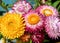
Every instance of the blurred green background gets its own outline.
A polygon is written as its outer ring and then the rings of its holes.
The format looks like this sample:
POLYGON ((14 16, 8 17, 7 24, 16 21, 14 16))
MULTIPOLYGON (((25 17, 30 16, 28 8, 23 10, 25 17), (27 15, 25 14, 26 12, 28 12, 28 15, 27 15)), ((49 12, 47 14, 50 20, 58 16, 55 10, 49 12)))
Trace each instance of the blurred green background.
MULTIPOLYGON (((6 10, 10 10, 13 4, 18 0, 0 0, 0 11, 6 11, 6 10)), ((47 0, 45 4, 48 4, 48 5, 54 6, 55 8, 57 8, 58 11, 60 11, 60 0, 47 0)), ((34 0, 34 1, 33 0, 27 0, 33 6, 33 8, 38 7, 40 3, 41 4, 39 1, 39 0, 34 0)), ((40 1, 42 1, 40 0, 40 1)))

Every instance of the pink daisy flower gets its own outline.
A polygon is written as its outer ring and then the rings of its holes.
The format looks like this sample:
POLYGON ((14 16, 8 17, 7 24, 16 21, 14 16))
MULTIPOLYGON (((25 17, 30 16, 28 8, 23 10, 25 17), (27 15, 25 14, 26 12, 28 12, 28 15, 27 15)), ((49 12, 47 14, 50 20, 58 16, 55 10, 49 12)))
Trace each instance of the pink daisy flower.
POLYGON ((42 43, 44 39, 44 34, 42 33, 35 33, 37 34, 33 34, 31 37, 33 43, 42 43))
POLYGON ((31 8, 31 5, 25 1, 20 1, 16 3, 15 3, 13 7, 11 8, 14 10, 16 10, 14 11, 20 14, 22 13, 23 14, 27 13, 31 8))
POLYGON ((36 10, 37 11, 45 17, 52 16, 58 16, 58 12, 54 7, 46 5, 41 5, 43 6, 39 6, 36 10))
POLYGON ((60 20, 57 24, 59 29, 59 33, 60 31, 60 20))
POLYGON ((24 15, 26 27, 26 30, 30 32, 34 32, 38 30, 39 29, 40 30, 44 29, 42 28, 43 24, 43 19, 41 15, 34 11, 32 11, 30 12, 25 15, 24 15))
POLYGON ((58 24, 56 24, 60 21, 59 20, 57 17, 53 17, 52 15, 52 17, 50 16, 46 18, 45 21, 45 29, 48 34, 49 37, 53 39, 58 39, 58 36, 60 36, 58 24))

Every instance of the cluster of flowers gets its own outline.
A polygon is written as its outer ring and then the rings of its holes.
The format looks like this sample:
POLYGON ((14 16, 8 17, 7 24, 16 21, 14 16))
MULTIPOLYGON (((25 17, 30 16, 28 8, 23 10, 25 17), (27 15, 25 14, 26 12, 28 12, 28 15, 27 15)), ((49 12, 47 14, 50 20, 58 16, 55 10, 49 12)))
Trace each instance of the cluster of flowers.
POLYGON ((45 30, 49 37, 53 39, 58 39, 59 36, 60 38, 60 19, 57 17, 59 16, 58 12, 54 7, 46 5, 41 5, 35 10, 33 10, 31 6, 28 2, 24 1, 20 1, 16 3, 15 3, 12 8, 13 9, 3 15, 0 19, 0 31, 4 37, 8 38, 9 39, 13 39, 21 37, 22 40, 24 41, 28 41, 29 38, 31 38, 33 42, 34 43, 42 43, 42 42, 44 39, 44 32, 43 34, 42 30, 45 30))

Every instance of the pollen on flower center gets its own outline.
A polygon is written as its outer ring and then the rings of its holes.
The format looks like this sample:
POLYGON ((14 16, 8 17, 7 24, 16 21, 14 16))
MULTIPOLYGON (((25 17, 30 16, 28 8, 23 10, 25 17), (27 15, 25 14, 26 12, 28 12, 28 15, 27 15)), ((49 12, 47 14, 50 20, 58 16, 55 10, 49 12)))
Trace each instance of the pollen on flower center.
POLYGON ((33 25, 38 23, 40 19, 40 17, 39 16, 35 14, 30 14, 32 15, 28 16, 28 22, 33 25))
POLYGON ((8 25, 12 26, 13 22, 9 22, 8 25))
POLYGON ((10 19, 7 24, 8 31, 10 29, 12 31, 14 31, 16 28, 18 24, 17 23, 15 20, 16 19, 10 19), (16 26, 16 24, 17 24, 17 25, 16 26))
POLYGON ((49 9, 44 9, 43 12, 45 16, 49 16, 53 14, 53 12, 49 9))
POLYGON ((7 28, 12 30, 13 32, 14 27, 14 23, 13 22, 9 22, 7 28))

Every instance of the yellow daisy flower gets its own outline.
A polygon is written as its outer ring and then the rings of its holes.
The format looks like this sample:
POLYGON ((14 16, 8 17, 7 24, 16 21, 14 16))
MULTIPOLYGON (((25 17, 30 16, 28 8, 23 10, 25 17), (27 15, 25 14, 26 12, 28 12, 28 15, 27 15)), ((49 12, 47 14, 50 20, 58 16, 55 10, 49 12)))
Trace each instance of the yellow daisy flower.
MULTIPOLYGON (((0 15, 0 23, 1 21, 2 15, 1 17, 0 15)), ((0 30, 1 32, 1 28, 0 26, 0 30)))
POLYGON ((2 17, 1 21, 0 25, 1 23, 1 32, 3 36, 9 39, 14 39, 19 37, 23 35, 25 30, 24 28, 25 28, 24 20, 23 19, 22 15, 20 15, 16 13, 7 13, 2 17))
POLYGON ((0 17, 0 23, 1 21, 1 15, 0 17))

